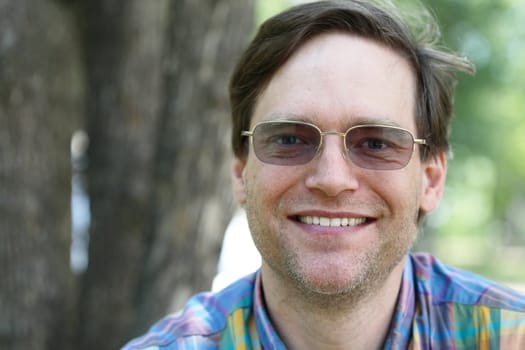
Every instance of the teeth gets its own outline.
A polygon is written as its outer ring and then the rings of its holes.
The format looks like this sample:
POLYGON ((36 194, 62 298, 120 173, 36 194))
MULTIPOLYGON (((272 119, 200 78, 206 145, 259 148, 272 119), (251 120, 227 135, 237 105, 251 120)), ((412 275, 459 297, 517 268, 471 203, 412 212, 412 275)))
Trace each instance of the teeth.
POLYGON ((326 227, 333 227, 352 226, 356 226, 361 224, 365 222, 367 218, 334 218, 311 216, 300 216, 298 218, 300 222, 311 225, 318 225, 326 227))
POLYGON ((341 219, 337 218, 334 218, 330 219, 330 226, 341 226, 341 219))

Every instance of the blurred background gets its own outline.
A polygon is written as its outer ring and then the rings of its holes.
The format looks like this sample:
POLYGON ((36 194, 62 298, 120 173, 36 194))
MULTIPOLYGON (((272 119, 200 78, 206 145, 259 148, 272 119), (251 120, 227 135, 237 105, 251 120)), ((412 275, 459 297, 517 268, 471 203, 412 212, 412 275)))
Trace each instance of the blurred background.
MULTIPOLYGON (((153 0, 4 0, 0 2, 0 218, 0 349, 114 349, 146 330, 156 320, 179 307, 196 291, 209 290, 217 268, 224 232, 236 209, 230 190, 229 118, 227 88, 231 69, 259 23, 298 0, 153 0)), ((443 29, 443 43, 474 61, 478 70, 474 77, 460 74, 451 139, 454 155, 449 164, 448 184, 441 207, 430 216, 415 249, 430 251, 447 263, 473 271, 525 291, 525 127, 525 3, 517 0, 424 1, 443 29)), ((399 0, 398 5, 413 9, 414 1, 399 0)))

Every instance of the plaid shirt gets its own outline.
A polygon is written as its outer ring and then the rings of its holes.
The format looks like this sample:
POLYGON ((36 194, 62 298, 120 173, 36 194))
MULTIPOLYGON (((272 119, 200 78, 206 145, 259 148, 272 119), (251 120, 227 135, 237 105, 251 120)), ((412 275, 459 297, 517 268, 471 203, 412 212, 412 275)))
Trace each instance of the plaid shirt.
MULTIPOLYGON (((428 254, 410 254, 406 260, 401 288, 390 332, 384 344, 385 349, 525 349, 525 296, 473 274, 444 265, 428 254)), ((190 300, 183 311, 165 318, 153 326, 147 334, 128 343, 123 350, 141 349, 145 350, 176 349, 280 349, 286 348, 274 329, 265 310, 261 290, 260 271, 240 280, 216 294, 204 293, 197 295, 190 300)))

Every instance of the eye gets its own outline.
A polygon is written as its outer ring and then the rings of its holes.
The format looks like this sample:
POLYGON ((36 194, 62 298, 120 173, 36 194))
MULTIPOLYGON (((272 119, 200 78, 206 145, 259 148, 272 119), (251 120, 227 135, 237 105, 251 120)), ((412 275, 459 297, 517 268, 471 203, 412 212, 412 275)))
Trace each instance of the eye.
POLYGON ((377 139, 369 139, 365 141, 364 145, 370 149, 373 150, 382 150, 388 147, 389 147, 386 141, 385 140, 376 138, 377 139))
POLYGON ((281 145, 295 145, 304 143, 297 135, 289 134, 283 134, 281 135, 276 135, 272 138, 272 142, 281 145))

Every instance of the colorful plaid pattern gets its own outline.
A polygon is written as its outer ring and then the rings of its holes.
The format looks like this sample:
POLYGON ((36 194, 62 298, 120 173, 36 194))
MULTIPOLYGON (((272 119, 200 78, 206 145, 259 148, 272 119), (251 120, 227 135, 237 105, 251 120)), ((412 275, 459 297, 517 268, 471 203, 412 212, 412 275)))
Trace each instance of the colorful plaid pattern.
MULTIPOLYGON (((401 289, 390 332, 385 342, 384 349, 501 349, 518 350, 525 349, 525 296, 473 274, 444 265, 428 254, 412 254, 407 256, 401 289)), ((153 326, 147 334, 126 344, 123 350, 212 349, 286 349, 275 331, 264 308, 260 283, 260 272, 242 279, 217 294, 206 293, 200 294, 191 299, 182 312, 165 318, 153 326)))

